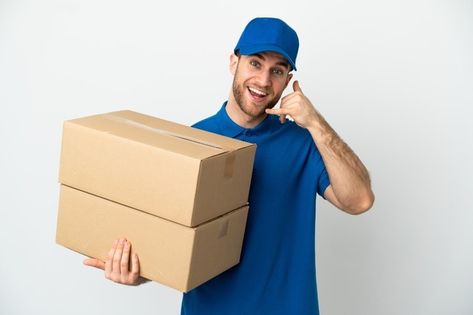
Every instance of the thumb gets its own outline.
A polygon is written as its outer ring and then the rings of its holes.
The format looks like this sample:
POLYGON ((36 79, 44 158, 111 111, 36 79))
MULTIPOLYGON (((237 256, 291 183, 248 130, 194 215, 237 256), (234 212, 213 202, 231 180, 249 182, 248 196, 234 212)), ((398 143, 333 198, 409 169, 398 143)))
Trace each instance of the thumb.
POLYGON ((293 83, 293 88, 294 92, 299 92, 303 93, 300 87, 299 81, 297 80, 296 79, 293 83))
POLYGON ((105 268, 105 263, 102 261, 98 259, 92 258, 87 258, 89 259, 85 259, 83 262, 84 265, 93 267, 104 270, 105 268))

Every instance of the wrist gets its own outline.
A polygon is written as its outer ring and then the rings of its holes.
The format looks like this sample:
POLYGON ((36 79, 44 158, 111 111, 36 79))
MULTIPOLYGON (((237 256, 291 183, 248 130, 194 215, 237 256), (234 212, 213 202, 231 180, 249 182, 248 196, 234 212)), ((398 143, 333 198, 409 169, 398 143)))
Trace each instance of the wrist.
POLYGON ((307 128, 310 133, 317 143, 326 143, 330 141, 331 133, 331 129, 329 125, 323 120, 321 120, 313 119, 307 128))

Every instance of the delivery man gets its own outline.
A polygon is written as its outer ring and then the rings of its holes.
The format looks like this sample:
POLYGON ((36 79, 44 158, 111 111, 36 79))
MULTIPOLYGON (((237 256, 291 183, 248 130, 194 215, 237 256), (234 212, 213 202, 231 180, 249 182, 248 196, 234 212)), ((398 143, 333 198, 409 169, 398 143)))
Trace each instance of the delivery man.
MULTIPOLYGON (((250 207, 240 263, 234 267, 183 295, 181 315, 242 315, 299 314, 310 315, 319 314, 315 272, 315 198, 318 194, 340 209, 350 214, 360 214, 371 208, 374 201, 368 171, 358 157, 330 126, 303 92, 299 81, 292 82, 292 92, 281 99, 282 93, 290 83, 295 71, 299 42, 296 32, 282 20, 275 18, 254 18, 245 28, 230 58, 229 68, 233 76, 233 82, 228 101, 224 102, 216 114, 197 123, 194 127, 257 144, 249 201, 250 207), (281 100, 279 108, 273 107, 281 100)), ((85 259, 84 264, 104 269, 106 278, 122 284, 137 285, 145 280, 139 276, 139 261, 136 255, 130 256, 130 243, 122 238, 114 243, 106 261, 95 259, 85 259)))

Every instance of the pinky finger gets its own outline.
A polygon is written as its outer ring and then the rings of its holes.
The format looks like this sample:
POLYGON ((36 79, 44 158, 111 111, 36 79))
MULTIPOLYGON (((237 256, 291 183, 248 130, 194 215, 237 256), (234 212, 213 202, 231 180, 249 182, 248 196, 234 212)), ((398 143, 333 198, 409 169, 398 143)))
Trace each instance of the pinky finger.
POLYGON ((138 256, 135 252, 132 256, 131 269, 131 276, 135 279, 137 279, 139 277, 140 271, 140 266, 138 256))

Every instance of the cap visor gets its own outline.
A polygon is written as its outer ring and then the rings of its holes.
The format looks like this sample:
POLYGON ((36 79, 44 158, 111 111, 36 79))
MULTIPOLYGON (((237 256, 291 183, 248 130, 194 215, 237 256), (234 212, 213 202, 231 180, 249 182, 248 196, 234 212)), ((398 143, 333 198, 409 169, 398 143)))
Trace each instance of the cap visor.
POLYGON ((246 47, 244 46, 239 47, 235 50, 237 50, 243 55, 250 55, 265 52, 274 52, 279 54, 283 56, 287 60, 290 65, 292 69, 296 71, 297 69, 293 60, 289 57, 287 53, 279 47, 274 45, 252 45, 251 47, 249 46, 246 47))

